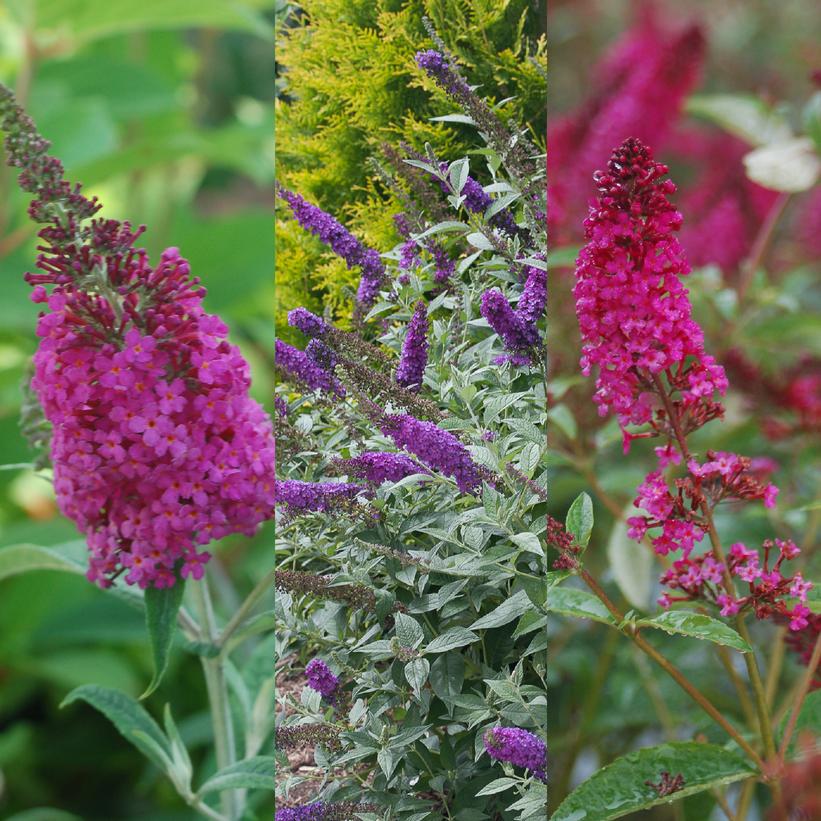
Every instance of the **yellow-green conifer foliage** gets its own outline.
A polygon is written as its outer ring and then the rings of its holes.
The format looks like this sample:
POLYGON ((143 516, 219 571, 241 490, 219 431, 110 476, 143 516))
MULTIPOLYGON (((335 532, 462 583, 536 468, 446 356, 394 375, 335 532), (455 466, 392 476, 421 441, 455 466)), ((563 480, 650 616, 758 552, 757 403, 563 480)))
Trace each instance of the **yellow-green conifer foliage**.
MULTIPOLYGON (((391 216, 398 208, 375 181, 367 157, 379 155, 379 145, 386 141, 397 146, 403 139, 420 150, 428 140, 446 161, 466 155, 477 142, 471 126, 429 121, 432 117, 456 112, 456 107, 414 63, 415 52, 434 46, 422 26, 427 15, 480 94, 492 102, 515 96, 499 112, 529 126, 534 141, 543 146, 545 127, 545 65, 544 3, 531 0, 301 0, 281 26, 277 43, 278 95, 276 107, 277 174, 279 182, 327 210, 370 245, 384 251, 397 241, 391 216)), ((287 337, 285 313, 297 305, 326 305, 343 324, 359 277, 289 220, 287 207, 278 202, 277 236, 278 334, 287 337)))

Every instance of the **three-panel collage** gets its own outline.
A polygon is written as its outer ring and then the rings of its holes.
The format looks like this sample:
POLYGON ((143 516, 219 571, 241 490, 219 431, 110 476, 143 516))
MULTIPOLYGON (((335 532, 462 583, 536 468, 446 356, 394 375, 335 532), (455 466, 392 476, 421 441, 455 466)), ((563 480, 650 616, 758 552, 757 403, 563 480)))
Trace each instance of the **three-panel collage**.
POLYGON ((821 821, 821 7, 812 0, 3 0, 0 10, 0 819, 18 821, 821 821))

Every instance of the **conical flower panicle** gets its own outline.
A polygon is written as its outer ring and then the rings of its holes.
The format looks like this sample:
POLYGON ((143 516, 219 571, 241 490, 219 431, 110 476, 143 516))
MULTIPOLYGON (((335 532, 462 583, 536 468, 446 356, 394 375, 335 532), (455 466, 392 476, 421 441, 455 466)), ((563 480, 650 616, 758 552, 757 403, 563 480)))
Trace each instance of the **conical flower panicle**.
POLYGON ((703 332, 693 319, 688 293, 680 279, 691 271, 676 235, 683 219, 667 197, 676 190, 672 181, 663 179, 668 167, 654 161, 650 150, 637 139, 630 138, 614 151, 606 169, 593 175, 600 193, 585 222, 586 243, 578 257, 574 292, 577 314, 584 344, 581 363, 585 375, 598 366, 595 400, 602 416, 615 411, 622 426, 647 423, 653 414, 649 399, 655 377, 675 371, 685 405, 697 405, 702 397, 725 392, 728 384, 723 369, 704 350, 703 332))
POLYGON ((5 87, 0 87, 0 120, 5 131, 9 164, 20 169, 20 186, 36 195, 29 212, 33 220, 43 223, 37 273, 28 274, 33 300, 45 307, 37 322, 38 349, 35 355, 32 388, 52 429, 50 449, 58 506, 87 538, 91 555, 87 578, 105 587, 123 573, 127 582, 144 588, 173 586, 179 567, 183 576, 201 577, 208 555, 201 546, 236 531, 250 534, 273 513, 274 442, 271 422, 259 404, 249 397, 250 371, 238 348, 227 341, 227 327, 218 317, 205 313, 202 303, 205 292, 176 248, 168 248, 153 268, 144 250, 133 246, 143 230, 112 220, 93 219, 100 206, 63 178, 62 164, 46 154, 48 145, 5 87))
POLYGON ((124 571, 126 583, 160 587, 175 583, 174 567, 181 562, 183 575, 201 576, 209 555, 198 547, 236 531, 251 535, 273 512, 274 449, 271 422, 261 406, 249 397, 250 371, 238 348, 227 341, 227 326, 202 310, 203 289, 191 289, 188 264, 174 248, 166 250, 157 269, 151 269, 143 252, 134 252, 121 259, 99 259, 98 266, 113 265, 120 305, 68 285, 57 285, 49 297, 39 284, 32 296, 47 307, 38 320, 37 332, 41 340, 34 358, 35 373, 32 385, 53 428, 51 451, 59 509, 87 536, 91 555, 88 578, 104 586, 124 571))
POLYGON ((408 326, 402 349, 400 361, 395 376, 397 384, 411 391, 417 391, 421 389, 425 369, 427 365, 429 344, 427 336, 428 330, 428 322, 426 305, 421 299, 416 305, 414 313, 408 326))

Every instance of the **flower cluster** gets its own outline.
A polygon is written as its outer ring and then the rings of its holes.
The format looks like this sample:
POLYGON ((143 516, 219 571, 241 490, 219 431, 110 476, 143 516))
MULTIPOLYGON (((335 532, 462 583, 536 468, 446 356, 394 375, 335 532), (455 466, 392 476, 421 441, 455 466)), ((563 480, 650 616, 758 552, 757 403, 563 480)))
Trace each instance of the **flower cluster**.
POLYGON ((362 584, 334 584, 332 577, 318 575, 305 571, 277 570, 275 574, 275 588, 280 591, 299 594, 306 594, 345 603, 354 608, 361 609, 374 610, 376 606, 376 597, 374 591, 362 584))
POLYGON ((353 801, 330 803, 318 801, 291 808, 278 809, 275 814, 275 821, 355 821, 360 817, 359 813, 376 812, 380 809, 375 804, 352 802, 353 801))
POLYGON ((321 694, 323 698, 333 701, 336 692, 339 686, 339 678, 334 675, 326 663, 320 659, 314 658, 308 664, 305 669, 308 686, 321 694))
POLYGON ((484 746, 489 756, 493 759, 514 764, 533 772, 538 779, 546 782, 547 751, 545 742, 529 731, 519 728, 496 727, 486 731, 483 738, 484 746))
POLYGON ((381 429, 384 434, 391 437, 397 446, 406 450, 419 458, 425 465, 447 476, 454 478, 460 491, 464 493, 474 493, 479 490, 484 474, 481 468, 474 463, 464 445, 451 433, 430 422, 422 421, 405 414, 394 414, 385 416, 381 429))
POLYGON ((285 750, 297 748, 305 744, 319 744, 331 750, 340 750, 342 745, 339 737, 342 729, 332 724, 320 723, 306 723, 283 727, 276 727, 275 732, 275 742, 277 750, 285 750))
MULTIPOLYGON (((461 74, 455 60, 445 53, 444 45, 431 26, 427 29, 440 50, 431 49, 416 53, 416 63, 430 77, 455 101, 472 120, 491 146, 498 152, 512 178, 520 185, 526 209, 539 200, 543 192, 542 175, 535 159, 538 154, 524 133, 512 133, 490 108, 487 103, 476 94, 461 74)), ((508 212, 508 226, 515 232, 515 226, 508 212)), ((539 228, 537 221, 531 220, 533 229, 539 228)), ((543 229, 537 232, 541 236, 545 235, 543 229)), ((480 196, 474 186, 472 192, 480 196)), ((477 199, 475 206, 481 205, 477 199)))
POLYGON ((537 324, 544 313, 546 304, 546 272, 538 268, 527 266, 528 273, 523 292, 515 309, 510 304, 501 291, 497 289, 489 289, 482 294, 481 313, 501 339, 511 354, 497 358, 497 363, 508 361, 518 365, 528 365, 531 361, 531 353, 538 344, 540 339, 537 324))
POLYGON ((337 255, 345 260, 349 268, 360 267, 362 275, 357 293, 357 300, 360 306, 366 310, 372 307, 385 280, 385 267, 377 251, 366 247, 333 217, 295 193, 290 192, 280 187, 277 193, 290 207, 295 218, 302 228, 316 236, 337 255))
POLYGON ((46 154, 48 145, 5 87, 0 90, 0 112, 10 164, 21 169, 20 185, 35 196, 29 215, 46 226, 39 233, 38 273, 27 274, 33 301, 45 307, 37 322, 38 345, 31 386, 52 429, 50 448, 58 506, 87 537, 90 553, 88 578, 104 587, 124 573, 126 583, 143 587, 172 587, 179 575, 200 578, 209 555, 200 547, 235 531, 251 534, 273 511, 274 444, 272 426, 261 406, 249 397, 250 371, 238 348, 228 343, 225 323, 202 309, 205 292, 176 248, 167 249, 153 268, 145 251, 134 246, 143 230, 113 220, 91 219, 100 207, 64 179, 62 164, 46 154))
POLYGON ((623 428, 630 424, 643 424, 651 421, 653 396, 663 375, 680 392, 684 411, 717 393, 725 393, 728 384, 723 370, 704 350, 703 332, 693 318, 687 291, 680 279, 690 270, 675 234, 683 220, 667 197, 676 190, 671 180, 662 180, 668 167, 654 161, 650 150, 635 138, 630 138, 614 151, 606 169, 593 175, 600 193, 585 222, 586 243, 577 260, 575 294, 576 310, 584 344, 581 363, 585 376, 598 366, 595 400, 602 416, 615 411, 623 428))
POLYGON ((336 510, 349 510, 358 496, 367 493, 367 488, 361 485, 349 483, 321 482, 310 482, 295 480, 274 480, 274 502, 285 505, 289 512, 326 512, 336 510))
POLYGON ((427 312, 425 302, 420 299, 416 305, 414 313, 408 326, 402 349, 400 361, 396 371, 395 377, 397 384, 410 390, 417 391, 421 388, 425 369, 427 364, 429 343, 427 338, 428 326, 427 312))
POLYGON ((373 484, 381 484, 385 482, 397 482, 408 476, 425 471, 425 469, 403 454, 387 452, 365 452, 355 457, 347 459, 336 459, 333 463, 334 469, 339 472, 345 472, 373 484))
POLYGON ((725 567, 717 560, 713 551, 694 558, 686 558, 675 562, 661 579, 672 590, 681 591, 679 596, 663 595, 661 604, 668 606, 672 601, 703 600, 710 601, 721 608, 721 614, 725 616, 735 615, 745 608, 753 610, 759 619, 778 617, 789 619, 790 630, 799 631, 808 626, 811 612, 806 605, 807 595, 812 586, 799 571, 789 578, 782 575, 781 566, 784 561, 794 559, 801 553, 793 542, 778 539, 764 541, 764 561, 762 566, 758 551, 748 549, 742 542, 731 545, 726 567, 730 576, 748 585, 748 594, 737 597, 721 588, 725 567), (770 554, 777 551, 778 557, 773 567, 769 568, 770 554), (791 608, 784 599, 799 599, 791 608))
POLYGON ((345 390, 341 382, 330 372, 320 365, 305 352, 281 340, 277 339, 275 343, 275 366, 287 376, 305 386, 308 390, 326 392, 337 397, 345 396, 345 390))
MULTIPOLYGON (((184 576, 200 577, 209 555, 196 547, 236 531, 251 534, 272 511, 274 453, 271 424, 262 408, 248 396, 250 372, 238 349, 226 341, 227 329, 218 317, 206 314, 201 307, 203 292, 189 277, 189 265, 173 247, 163 253, 160 264, 152 270, 142 250, 98 260, 119 298, 105 297, 62 283, 48 296, 42 283, 36 286, 31 298, 49 308, 38 319, 39 348, 34 358, 35 374, 32 385, 53 428, 51 452, 59 507, 87 536, 91 554, 88 578, 104 586, 124 571, 126 583, 160 587, 174 585, 177 564, 184 576)), ((73 269, 74 248, 50 257, 49 270, 66 274, 73 269)), ((37 275, 39 284, 51 274, 37 275)))
MULTIPOLYGON (((455 263, 450 257, 445 248, 430 237, 420 242, 411 238, 411 229, 406 215, 398 212, 394 217, 394 222, 401 237, 405 240, 401 247, 401 255, 398 267, 403 270, 419 267, 422 263, 418 253, 421 247, 434 259, 434 282, 438 285, 443 285, 449 281, 455 271, 455 263)), ((400 278, 400 284, 406 284, 410 280, 404 273, 400 278)))
MULTIPOLYGON (((494 201, 477 180, 468 175, 459 194, 462 199, 462 205, 471 213, 482 215, 490 208, 494 201)), ((499 228, 512 237, 520 233, 520 230, 511 211, 507 208, 503 208, 491 217, 489 221, 491 226, 499 228)), ((439 166, 440 172, 446 176, 450 173, 450 168, 447 162, 441 162, 439 166)), ((439 184, 442 191, 447 194, 451 192, 445 179, 440 179, 439 184)))

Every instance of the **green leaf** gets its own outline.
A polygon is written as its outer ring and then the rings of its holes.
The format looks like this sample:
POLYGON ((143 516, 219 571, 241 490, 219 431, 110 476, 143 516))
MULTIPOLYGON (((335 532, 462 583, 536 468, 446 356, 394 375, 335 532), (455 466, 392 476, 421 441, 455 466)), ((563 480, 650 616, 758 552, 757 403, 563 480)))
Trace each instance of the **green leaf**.
POLYGON ((572 792, 561 804, 552 816, 550 821, 608 821, 707 790, 741 780, 755 774, 754 768, 738 754, 714 745, 691 742, 671 742, 660 746, 642 749, 623 756, 595 773, 572 792), (667 797, 660 797, 656 789, 644 782, 659 783, 664 771, 674 777, 681 774, 684 780, 683 788, 667 797))
POLYGON ((732 628, 720 621, 706 615, 690 611, 680 610, 668 610, 652 618, 635 620, 635 625, 642 627, 650 627, 660 629, 670 634, 678 634, 709 641, 714 643, 728 646, 745 653, 753 652, 751 646, 732 628))
POLYGON ((441 635, 434 638, 424 649, 424 653, 429 654, 444 653, 459 647, 471 644, 479 639, 478 635, 470 630, 461 626, 457 626, 447 630, 441 635))
POLYGON ((502 777, 496 779, 488 784, 476 793, 476 797, 480 796, 496 794, 504 791, 514 786, 518 783, 516 779, 506 777, 502 777))
POLYGON ((417 658, 406 663, 404 671, 406 680, 409 683, 418 698, 424 685, 427 682, 430 671, 430 664, 428 660, 424 658, 417 658))
POLYGON ((562 587, 553 587, 548 590, 546 606, 548 611, 571 617, 589 619, 607 624, 615 625, 615 620, 601 601, 591 593, 576 588, 562 587))
POLYGON ((566 517, 565 524, 567 531, 573 535, 576 542, 583 547, 587 546, 593 528, 594 520, 592 500, 588 494, 583 492, 573 501, 566 517))
POLYGON ((418 241, 429 236, 440 233, 457 231, 464 233, 470 230, 470 226, 462 222, 456 221, 444 221, 434 225, 422 233, 413 237, 414 240, 418 241))
POLYGON ((443 115, 429 118, 430 121, 439 122, 451 122, 464 124, 475 125, 474 119, 464 114, 455 113, 453 114, 443 115))
POLYGON ((533 607, 529 597, 524 590, 520 590, 513 596, 505 600, 491 612, 480 618, 470 625, 471 630, 494 628, 504 625, 514 620, 533 607))
POLYGON ((616 583, 622 593, 631 605, 642 610, 647 610, 654 585, 653 569, 654 563, 653 554, 646 546, 627 536, 628 528, 626 522, 620 519, 613 526, 606 549, 609 565, 616 583))
POLYGON ((134 699, 119 691, 94 685, 85 685, 70 692, 60 705, 61 708, 79 700, 84 701, 102 713, 111 721, 122 736, 140 750, 143 754, 164 771, 168 769, 172 758, 171 745, 161 729, 142 706, 134 699))
POLYGON ((446 703, 460 694, 464 680, 464 670, 465 666, 464 657, 459 654, 446 654, 438 656, 431 667, 429 676, 433 692, 446 703))
POLYGON ((457 195, 461 194, 469 174, 469 161, 466 157, 451 163, 449 170, 449 177, 450 183, 457 195))
POLYGON ((466 239, 468 243, 474 247, 483 251, 493 251, 494 247, 491 241, 481 232, 472 232, 467 235, 466 239))
POLYGON ((541 540, 536 534, 530 533, 519 533, 511 536, 511 541, 524 551, 532 553, 541 557, 545 556, 545 548, 541 540))
POLYGON ((275 790, 275 758, 271 756, 255 756, 229 766, 218 772, 204 783, 198 790, 198 795, 230 789, 242 788, 271 790, 275 790))
POLYGON ((168 666, 169 653, 174 637, 178 613, 182 602, 185 582, 179 575, 173 587, 161 589, 150 587, 145 590, 146 620, 149 641, 151 648, 154 667, 153 677, 147 688, 141 696, 141 701, 156 690, 168 666))
POLYGON ((770 189, 783 192, 798 193, 809 189, 816 183, 821 173, 821 161, 810 138, 805 137, 781 140, 762 146, 747 154, 743 159, 747 177, 758 184, 770 189))
MULTIPOLYGON (((0 579, 35 570, 57 570, 74 574, 84 575, 87 567, 79 559, 65 553, 60 549, 43 547, 31 544, 22 544, 0 548, 0 579)), ((81 543, 71 543, 63 547, 75 547, 81 543)), ((82 553, 86 552, 83 546, 82 553)))
POLYGON ((410 616, 398 611, 395 615, 395 633, 402 646, 414 649, 420 645, 424 639, 424 632, 418 622, 410 616))
POLYGON ((754 146, 760 146, 772 142, 787 139, 792 136, 789 126, 781 114, 768 106, 760 98, 750 95, 740 95, 721 94, 717 95, 694 95, 689 98, 686 105, 687 113, 709 120, 754 146))

